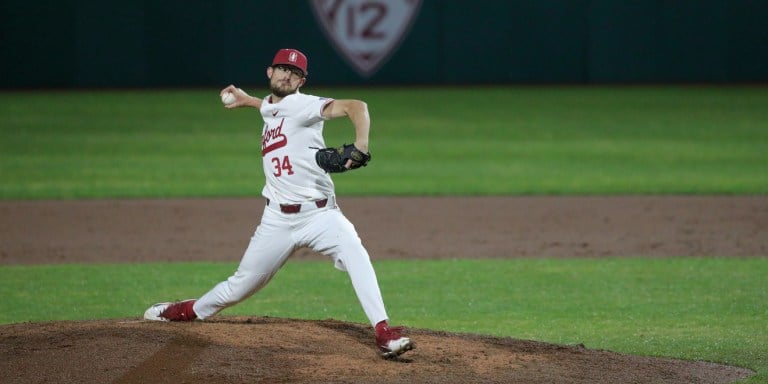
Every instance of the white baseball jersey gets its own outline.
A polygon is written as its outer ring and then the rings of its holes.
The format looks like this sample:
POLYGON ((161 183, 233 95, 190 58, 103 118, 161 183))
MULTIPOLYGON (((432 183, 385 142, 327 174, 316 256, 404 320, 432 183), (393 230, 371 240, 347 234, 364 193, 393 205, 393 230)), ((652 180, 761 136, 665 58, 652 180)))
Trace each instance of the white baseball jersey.
POLYGON ((324 122, 322 111, 333 99, 297 93, 285 97, 278 103, 272 103, 270 96, 264 97, 260 111, 265 122, 262 132, 262 146, 263 166, 266 182, 262 192, 264 197, 281 204, 292 204, 328 198, 334 194, 334 187, 331 177, 316 164, 315 155, 317 149, 326 147, 322 136, 324 122))

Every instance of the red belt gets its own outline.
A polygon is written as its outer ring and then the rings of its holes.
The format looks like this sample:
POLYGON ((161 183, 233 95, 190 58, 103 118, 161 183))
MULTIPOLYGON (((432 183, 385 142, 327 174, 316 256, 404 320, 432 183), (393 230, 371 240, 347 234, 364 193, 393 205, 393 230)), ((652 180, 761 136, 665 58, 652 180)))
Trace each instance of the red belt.
MULTIPOLYGON (((280 204, 280 209, 282 213, 291 214, 300 213, 302 206, 301 204, 280 204)), ((313 201, 317 208, 323 208, 328 204, 328 199, 322 199, 313 201)), ((267 198, 267 205, 270 205, 270 200, 267 198)))

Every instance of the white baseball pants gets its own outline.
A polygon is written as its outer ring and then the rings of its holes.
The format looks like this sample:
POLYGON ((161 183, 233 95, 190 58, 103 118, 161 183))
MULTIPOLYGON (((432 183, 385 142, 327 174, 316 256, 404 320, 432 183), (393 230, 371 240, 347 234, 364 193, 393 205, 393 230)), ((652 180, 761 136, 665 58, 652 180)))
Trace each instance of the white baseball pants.
POLYGON ((352 224, 334 203, 329 202, 328 206, 323 208, 312 207, 307 210, 292 214, 283 213, 277 204, 272 203, 265 207, 261 222, 254 233, 235 273, 225 281, 221 282, 197 300, 193 308, 199 319, 205 319, 249 297, 263 288, 284 264, 289 256, 298 248, 307 247, 333 258, 336 268, 348 272, 352 285, 366 315, 373 327, 379 322, 388 319, 376 275, 369 256, 352 224))

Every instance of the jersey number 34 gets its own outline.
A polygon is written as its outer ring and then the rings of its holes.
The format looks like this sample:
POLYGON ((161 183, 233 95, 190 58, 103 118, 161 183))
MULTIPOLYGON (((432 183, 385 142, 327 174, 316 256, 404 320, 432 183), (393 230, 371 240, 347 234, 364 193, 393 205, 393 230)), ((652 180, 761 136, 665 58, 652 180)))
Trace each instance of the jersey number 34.
POLYGON ((271 161, 273 164, 276 171, 272 174, 276 177, 282 176, 284 172, 289 175, 293 175, 294 173, 293 169, 288 156, 287 155, 281 160, 277 157, 272 158, 271 161))

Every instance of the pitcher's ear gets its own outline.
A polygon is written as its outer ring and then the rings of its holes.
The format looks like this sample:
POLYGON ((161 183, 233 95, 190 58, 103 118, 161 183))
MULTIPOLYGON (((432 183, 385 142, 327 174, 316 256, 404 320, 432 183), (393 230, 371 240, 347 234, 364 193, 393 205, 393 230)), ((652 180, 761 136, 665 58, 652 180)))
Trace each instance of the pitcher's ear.
POLYGON ((266 72, 267 78, 270 78, 270 80, 273 73, 273 69, 270 65, 270 67, 267 67, 266 72))

